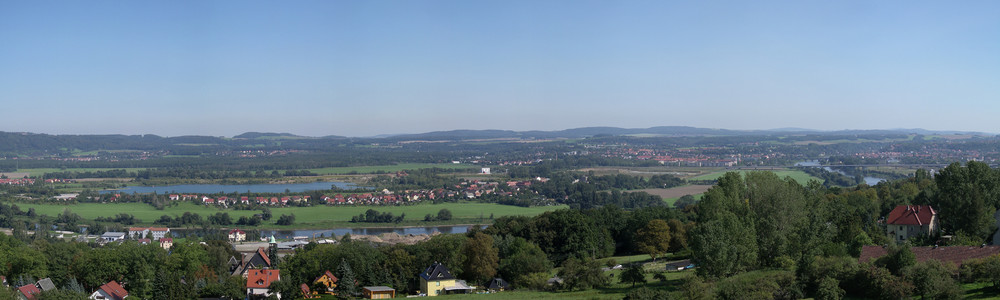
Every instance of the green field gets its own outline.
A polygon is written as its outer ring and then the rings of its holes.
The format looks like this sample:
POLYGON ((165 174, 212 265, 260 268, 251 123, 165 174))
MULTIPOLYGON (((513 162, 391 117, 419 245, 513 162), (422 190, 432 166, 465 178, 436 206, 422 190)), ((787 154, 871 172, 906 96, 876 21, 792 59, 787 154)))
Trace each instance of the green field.
POLYGON ((396 172, 404 170, 411 170, 432 168, 453 169, 458 169, 479 168, 476 166, 465 164, 437 163, 439 164, 427 163, 403 163, 403 164, 379 166, 338 167, 321 168, 313 169, 309 169, 307 170, 320 175, 341 175, 354 173, 361 174, 370 174, 380 172, 396 172))
MULTIPOLYGON (((350 225, 355 227, 376 226, 381 224, 370 223, 349 223, 350 218, 363 213, 370 208, 381 212, 391 212, 395 215, 405 213, 406 217, 402 225, 420 225, 425 215, 435 214, 444 207, 452 211, 454 224, 476 222, 480 217, 488 219, 491 214, 495 217, 514 215, 526 215, 530 216, 567 207, 566 205, 528 208, 495 204, 477 203, 448 203, 446 204, 421 204, 409 206, 324 206, 270 208, 274 217, 266 227, 280 227, 273 224, 280 215, 295 214, 297 223, 291 227, 300 228, 350 225)), ((163 210, 157 210, 150 205, 141 203, 85 203, 69 205, 16 203, 23 211, 33 207, 37 213, 56 216, 66 208, 86 219, 93 219, 100 216, 108 217, 123 213, 128 213, 148 224, 158 219, 163 215, 179 216, 186 212, 197 213, 203 217, 220 212, 227 212, 234 221, 241 216, 251 216, 261 212, 257 210, 231 210, 192 204, 188 202, 178 202, 177 206, 168 207, 163 210)), ((397 224, 382 224, 392 226, 397 224)))
MULTIPOLYGON (((777 170, 775 171, 769 171, 776 174, 781 178, 790 177, 798 182, 798 183, 803 184, 807 183, 810 180, 815 180, 820 182, 824 182, 820 178, 810 175, 802 171, 794 170, 777 170)), ((717 172, 690 178, 690 180, 715 180, 719 178, 727 172, 725 171, 721 172, 717 172)), ((750 171, 744 170, 739 170, 734 172, 740 172, 745 175, 745 173, 750 171)))
POLYGON ((147 169, 145 168, 69 168, 65 169, 55 168, 32 168, 28 169, 19 169, 15 172, 24 173, 30 173, 30 176, 41 176, 47 173, 64 172, 93 172, 100 171, 117 170, 124 169, 129 172, 134 172, 147 169))

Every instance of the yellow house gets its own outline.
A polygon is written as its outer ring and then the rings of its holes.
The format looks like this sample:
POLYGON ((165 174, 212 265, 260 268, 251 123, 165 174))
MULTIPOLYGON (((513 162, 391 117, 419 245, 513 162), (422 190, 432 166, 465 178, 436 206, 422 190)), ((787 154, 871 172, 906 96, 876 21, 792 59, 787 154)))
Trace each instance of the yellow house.
POLYGON ((472 289, 463 281, 456 279, 443 264, 436 262, 420 274, 420 288, 425 291, 427 296, 437 296, 441 294, 452 292, 465 292, 472 289))
POLYGON ((313 293, 324 293, 334 295, 334 290, 337 285, 338 278, 334 276, 331 272, 327 270, 319 277, 314 280, 314 284, 319 283, 325 286, 325 290, 321 290, 313 291, 313 293))

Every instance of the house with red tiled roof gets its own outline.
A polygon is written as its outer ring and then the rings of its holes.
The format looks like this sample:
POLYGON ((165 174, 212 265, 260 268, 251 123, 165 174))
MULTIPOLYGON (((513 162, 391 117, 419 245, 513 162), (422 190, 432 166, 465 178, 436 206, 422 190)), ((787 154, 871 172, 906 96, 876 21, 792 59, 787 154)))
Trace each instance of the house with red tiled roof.
POLYGON ((247 295, 251 297, 258 296, 268 297, 275 294, 279 300, 282 296, 278 293, 273 293, 270 289, 271 282, 272 283, 280 280, 280 271, 271 269, 253 269, 248 272, 246 287, 247 287, 247 295))
POLYGON ((159 241, 160 247, 166 250, 168 250, 173 246, 173 242, 172 238, 161 238, 157 241, 159 241))
POLYGON ((34 284, 28 284, 17 288, 19 295, 19 299, 26 299, 30 300, 34 299, 37 294, 41 293, 41 290, 34 284))
POLYGON ((243 196, 240 198, 240 202, 243 204, 249 204, 249 197, 247 196, 243 196))
MULTIPOLYGON (((926 247, 912 247, 910 248, 914 255, 917 262, 923 262, 929 260, 936 260, 941 262, 958 266, 971 259, 983 258, 996 255, 1000 255, 1000 246, 946 246, 938 247, 928 246, 926 247)), ((888 254, 888 248, 881 246, 863 246, 859 259, 860 263, 870 262, 888 254)))
POLYGON ((934 236, 939 230, 937 214, 930 205, 900 205, 893 209, 886 220, 886 226, 887 234, 893 238, 896 242, 901 242, 916 236, 934 236))
POLYGON ((103 285, 97 290, 89 296, 89 299, 102 299, 119 300, 124 299, 128 297, 128 292, 120 284, 113 280, 103 285))
POLYGON ((246 240, 246 233, 243 231, 239 229, 233 229, 229 232, 228 236, 230 241, 233 242, 241 242, 246 240))

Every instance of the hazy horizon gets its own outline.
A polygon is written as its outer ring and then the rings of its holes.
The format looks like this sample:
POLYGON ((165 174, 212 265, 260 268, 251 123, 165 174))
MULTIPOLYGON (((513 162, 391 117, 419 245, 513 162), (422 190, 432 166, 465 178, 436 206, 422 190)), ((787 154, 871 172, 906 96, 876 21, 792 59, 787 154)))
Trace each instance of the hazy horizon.
POLYGON ((445 1, 306 1, 287 3, 256 1, 209 1, 130 2, 104 1, 0 2, 0 131, 58 134, 131 134, 232 136, 247 132, 284 132, 306 136, 368 136, 468 129, 537 130, 549 131, 598 126, 629 128, 672 126, 750 130, 796 127, 820 130, 918 128, 954 131, 993 132, 996 127, 992 117, 1000 112, 1000 28, 1000 2, 872 1, 805 2, 797 1, 732 2, 602 1, 445 1))
MULTIPOLYGON (((350 138, 365 138, 410 135, 423 134, 434 132, 443 132, 469 130, 485 131, 490 130, 526 132, 534 131, 551 132, 574 129, 601 127, 615 127, 617 126, 601 126, 597 125, 571 128, 517 130, 494 128, 477 129, 459 128, 440 130, 417 132, 404 132, 382 133, 367 135, 348 135, 326 134, 310 135, 293 132, 265 131, 250 131, 242 132, 226 135, 194 134, 166 135, 151 133, 126 133, 116 132, 94 133, 60 133, 17 131, 11 131, 15 133, 23 133, 57 135, 155 135, 165 137, 192 136, 204 136, 229 138, 248 133, 277 134, 287 134, 304 137, 311 137, 342 136, 350 138)), ((933 132, 941 132, 948 133, 953 132, 974 133, 988 135, 996 135, 996 132, 982 131, 972 131, 941 129, 913 128, 845 128, 830 130, 824 130, 792 127, 784 128, 754 129, 710 128, 679 125, 661 125, 641 128, 634 128, 618 127, 624 129, 645 129, 657 127, 690 127, 704 129, 711 129, 745 131, 771 131, 775 132, 790 131, 821 132, 854 131, 900 131, 919 130, 933 132)))

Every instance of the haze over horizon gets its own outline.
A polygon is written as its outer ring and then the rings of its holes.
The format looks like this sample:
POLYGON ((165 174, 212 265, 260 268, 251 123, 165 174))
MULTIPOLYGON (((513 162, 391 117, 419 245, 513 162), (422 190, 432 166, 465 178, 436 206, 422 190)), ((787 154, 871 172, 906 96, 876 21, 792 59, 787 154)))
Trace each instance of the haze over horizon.
POLYGON ((751 130, 797 127, 821 130, 919 128, 938 130, 994 132, 1000 105, 1000 38, 1000 2, 854 1, 815 3, 796 1, 735 2, 599 1, 306 1, 291 3, 252 1, 89 2, 57 1, 49 2, 0 2, 0 131, 58 134, 132 134, 233 136, 246 132, 285 132, 306 136, 367 136, 466 129, 535 130, 548 131, 597 126, 632 128, 675 126, 751 130))

